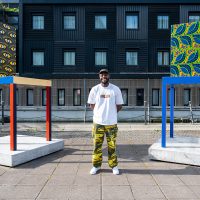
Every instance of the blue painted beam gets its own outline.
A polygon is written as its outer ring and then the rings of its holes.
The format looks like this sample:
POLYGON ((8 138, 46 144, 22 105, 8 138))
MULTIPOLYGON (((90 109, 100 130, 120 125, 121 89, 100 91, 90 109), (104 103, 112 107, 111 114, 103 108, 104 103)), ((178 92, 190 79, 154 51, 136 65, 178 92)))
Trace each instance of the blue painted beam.
POLYGON ((12 76, 9 76, 5 77, 1 77, 0 80, 0 84, 13 84, 14 82, 14 77, 12 76))
POLYGON ((199 84, 200 82, 200 78, 199 76, 196 76, 192 77, 163 77, 163 81, 167 84, 199 84))

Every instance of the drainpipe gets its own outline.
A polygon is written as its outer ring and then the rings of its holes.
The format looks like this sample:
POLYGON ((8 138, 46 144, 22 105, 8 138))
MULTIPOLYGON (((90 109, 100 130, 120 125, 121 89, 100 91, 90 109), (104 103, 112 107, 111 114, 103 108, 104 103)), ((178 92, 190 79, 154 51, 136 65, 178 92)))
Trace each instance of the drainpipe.
POLYGON ((86 121, 86 115, 87 109, 86 96, 86 81, 84 77, 84 124, 86 121))

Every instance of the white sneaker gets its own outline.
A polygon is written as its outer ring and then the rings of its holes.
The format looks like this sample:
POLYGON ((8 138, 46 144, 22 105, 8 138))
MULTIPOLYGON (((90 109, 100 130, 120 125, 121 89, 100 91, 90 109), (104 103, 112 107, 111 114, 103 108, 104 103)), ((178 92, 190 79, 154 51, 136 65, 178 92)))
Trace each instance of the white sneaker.
POLYGON ((92 175, 95 175, 100 169, 100 167, 95 168, 97 167, 93 167, 90 171, 91 176, 92 175))
POLYGON ((119 175, 119 170, 117 166, 113 168, 112 169, 114 175, 119 175))

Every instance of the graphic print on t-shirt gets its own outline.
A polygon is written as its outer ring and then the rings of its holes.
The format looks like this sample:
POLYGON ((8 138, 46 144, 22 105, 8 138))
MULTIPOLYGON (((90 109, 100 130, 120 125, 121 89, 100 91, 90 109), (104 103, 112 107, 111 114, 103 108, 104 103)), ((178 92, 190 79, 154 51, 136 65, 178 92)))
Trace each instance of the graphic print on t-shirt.
POLYGON ((105 95, 103 94, 99 96, 102 98, 110 98, 110 95, 105 95))

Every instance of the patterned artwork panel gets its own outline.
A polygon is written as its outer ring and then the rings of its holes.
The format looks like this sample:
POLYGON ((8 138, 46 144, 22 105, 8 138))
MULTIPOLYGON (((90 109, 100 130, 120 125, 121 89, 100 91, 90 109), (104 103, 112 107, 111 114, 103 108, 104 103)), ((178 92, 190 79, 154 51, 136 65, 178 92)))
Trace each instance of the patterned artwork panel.
POLYGON ((174 25, 171 28, 171 46, 170 65, 170 70, 171 76, 200 76, 200 23, 198 22, 192 22, 194 23, 189 23, 174 25))
POLYGON ((0 77, 7 76, 11 76, 16 74, 16 28, 6 24, 4 24, 0 22, 0 77))

